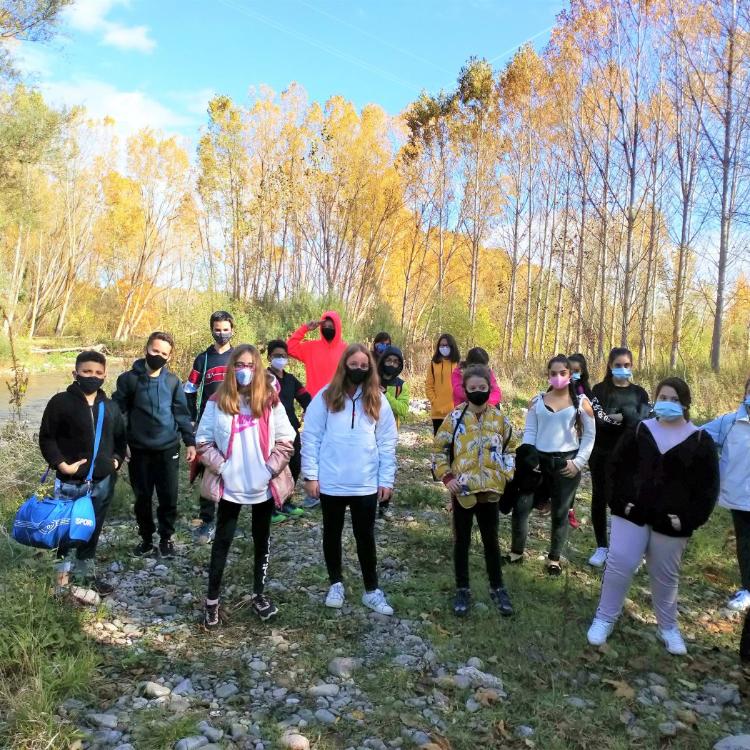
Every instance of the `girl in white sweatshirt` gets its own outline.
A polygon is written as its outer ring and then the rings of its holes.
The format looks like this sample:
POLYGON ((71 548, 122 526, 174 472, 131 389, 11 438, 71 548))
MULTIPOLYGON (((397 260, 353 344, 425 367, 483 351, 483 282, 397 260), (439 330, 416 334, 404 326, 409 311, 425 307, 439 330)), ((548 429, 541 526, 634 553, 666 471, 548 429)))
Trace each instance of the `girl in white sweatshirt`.
POLYGON ((330 384, 315 396, 307 409, 302 438, 302 470, 308 496, 320 497, 323 520, 323 549, 331 586, 325 602, 328 607, 341 608, 345 595, 342 579, 341 540, 347 506, 351 511, 352 526, 365 589, 362 599, 364 605, 382 614, 392 615, 393 611, 378 585, 374 528, 379 501, 390 500, 395 479, 397 430, 391 407, 381 389, 375 361, 368 349, 360 344, 352 344, 345 350, 330 384))
MULTIPOLYGON (((566 355, 557 355, 550 360, 547 368, 550 387, 548 391, 541 393, 530 402, 522 442, 535 447, 539 455, 539 467, 546 490, 551 501, 551 537, 546 570, 552 576, 561 574, 560 556, 567 539, 569 527, 568 514, 574 500, 581 476, 593 448, 595 435, 595 425, 592 407, 585 394, 579 394, 571 382, 571 367, 566 355)), ((512 523, 512 542, 509 563, 522 562, 528 531, 528 518, 533 506, 534 494, 521 495, 513 512, 512 523)))

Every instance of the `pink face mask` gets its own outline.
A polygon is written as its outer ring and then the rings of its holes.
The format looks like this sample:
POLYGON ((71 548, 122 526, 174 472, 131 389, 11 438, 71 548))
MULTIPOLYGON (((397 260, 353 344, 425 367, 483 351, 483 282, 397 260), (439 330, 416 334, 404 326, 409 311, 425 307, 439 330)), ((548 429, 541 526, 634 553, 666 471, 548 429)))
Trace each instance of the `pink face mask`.
POLYGON ((549 382, 552 387, 556 389, 560 389, 564 388, 568 386, 570 382, 570 376, 554 375, 549 377, 549 382))

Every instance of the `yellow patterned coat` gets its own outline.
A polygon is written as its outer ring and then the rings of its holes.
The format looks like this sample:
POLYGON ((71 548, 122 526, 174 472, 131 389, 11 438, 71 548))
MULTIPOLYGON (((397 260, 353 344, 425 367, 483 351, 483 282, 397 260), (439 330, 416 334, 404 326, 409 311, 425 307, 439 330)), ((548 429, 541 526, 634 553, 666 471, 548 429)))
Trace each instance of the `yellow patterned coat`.
POLYGON ((500 407, 489 406, 482 414, 476 415, 462 404, 446 416, 434 439, 435 452, 433 457, 434 469, 437 478, 444 482, 455 477, 460 487, 458 501, 465 508, 472 508, 477 502, 476 493, 492 493, 488 496, 495 501, 499 500, 507 484, 513 477, 515 464, 514 456, 510 451, 513 428, 500 407), (450 463, 450 449, 453 438, 453 463, 450 463))

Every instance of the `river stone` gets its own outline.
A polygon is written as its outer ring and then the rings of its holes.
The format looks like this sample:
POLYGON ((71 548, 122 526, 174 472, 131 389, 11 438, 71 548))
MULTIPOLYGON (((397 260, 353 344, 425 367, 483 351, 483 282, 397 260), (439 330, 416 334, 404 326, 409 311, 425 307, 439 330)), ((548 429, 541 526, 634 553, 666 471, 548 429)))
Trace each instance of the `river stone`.
POLYGON ((308 690, 308 694, 313 697, 334 697, 338 695, 340 688, 338 685, 325 683, 327 684, 315 685, 308 690))
POLYGON ((236 684, 229 682, 221 685, 214 690, 215 695, 220 699, 225 699, 239 692, 239 688, 236 684))
POLYGON ((118 719, 116 715, 104 713, 92 713, 87 717, 90 721, 98 726, 110 729, 115 729, 118 723, 118 719))
POLYGON ((332 675, 343 678, 350 678, 354 672, 362 666, 362 660, 357 658, 349 657, 336 657, 329 662, 328 670, 332 675))
POLYGON ((152 698, 159 698, 170 694, 171 690, 167 686, 155 682, 149 681, 145 683, 143 690, 145 696, 152 698))
POLYGON ((194 693, 194 689, 190 678, 186 678, 179 682, 177 686, 172 690, 172 694, 180 696, 185 695, 190 695, 194 693))
POLYGON ((192 736, 181 739, 175 745, 175 750, 198 750, 210 744, 209 741, 205 736, 201 735, 199 736, 192 736))
POLYGON ((316 711, 314 715, 316 719, 322 723, 327 724, 334 724, 336 721, 336 716, 328 710, 321 708, 316 711))
POLYGON ((750 734, 739 735, 729 736, 722 739, 715 744, 713 750, 750 750, 750 734))
POLYGON ((280 739, 281 748, 285 748, 288 750, 310 750, 310 744, 308 739, 302 735, 296 733, 284 734, 280 739))

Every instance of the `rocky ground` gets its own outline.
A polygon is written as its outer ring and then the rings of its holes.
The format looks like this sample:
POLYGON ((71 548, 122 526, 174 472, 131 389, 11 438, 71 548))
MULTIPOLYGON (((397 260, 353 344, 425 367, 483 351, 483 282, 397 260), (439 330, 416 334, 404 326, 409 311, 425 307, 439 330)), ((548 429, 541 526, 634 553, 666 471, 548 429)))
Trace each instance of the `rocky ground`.
MULTIPOLYGON (((397 612, 393 618, 377 615, 360 606, 361 585, 350 531, 345 540, 347 603, 339 612, 322 606, 327 586, 322 558, 319 512, 273 528, 269 592, 281 614, 268 624, 258 622, 247 605, 252 568, 248 513, 230 556, 222 599, 225 617, 220 630, 208 633, 200 627, 209 548, 193 546, 187 522, 179 536, 176 557, 168 561, 131 559, 126 553, 135 540, 132 521, 127 517, 126 486, 101 546, 103 566, 117 591, 92 608, 84 621, 85 634, 97 644, 102 664, 90 699, 68 699, 59 709, 60 720, 72 722, 83 732, 78 748, 145 750, 152 748, 263 750, 267 748, 438 748, 685 748, 750 749, 746 677, 735 658, 738 616, 721 608, 732 576, 731 550, 726 551, 725 518, 696 543, 685 570, 683 617, 691 655, 683 660, 668 657, 657 642, 646 595, 647 575, 640 573, 618 633, 601 652, 587 648, 584 634, 598 593, 599 575, 584 565, 592 537, 586 526, 572 535, 565 575, 558 581, 545 579, 542 561, 547 519, 534 519, 532 556, 505 574, 519 614, 503 622, 489 606, 478 534, 472 559, 475 607, 467 621, 458 623, 447 609, 452 589, 449 520, 442 490, 427 479, 428 434, 422 427, 408 426, 401 433, 401 470, 395 522, 378 524, 381 583, 397 612)), ((187 519, 194 500, 185 487, 183 507, 187 519)), ((586 520, 585 501, 578 512, 586 520)))

